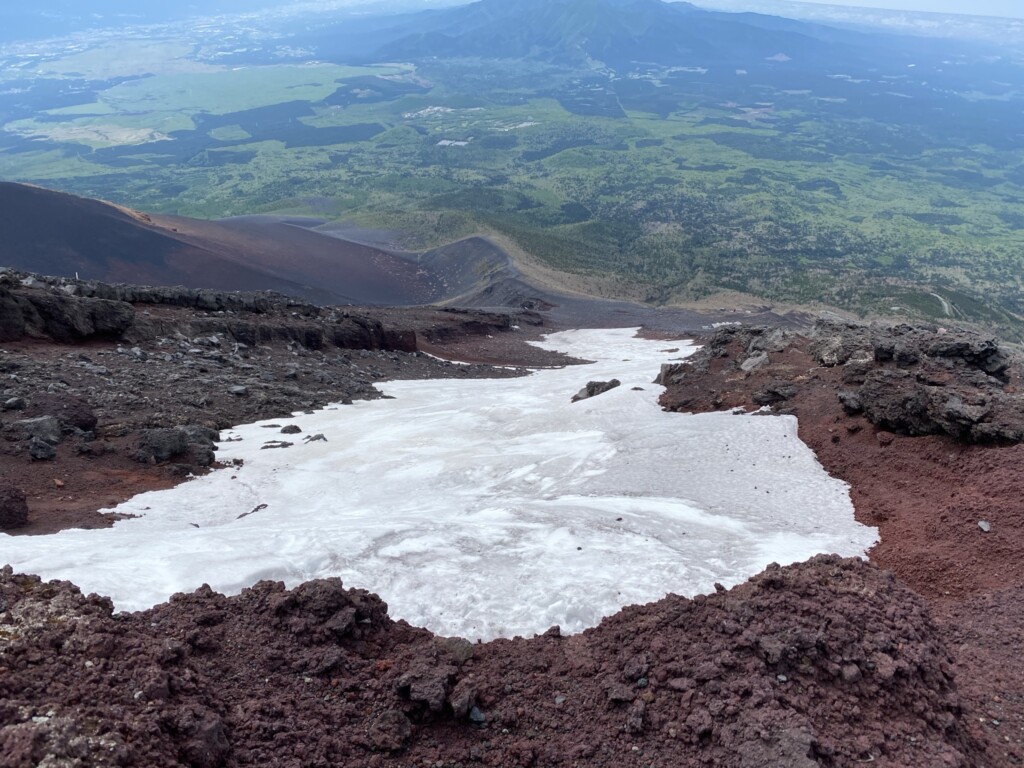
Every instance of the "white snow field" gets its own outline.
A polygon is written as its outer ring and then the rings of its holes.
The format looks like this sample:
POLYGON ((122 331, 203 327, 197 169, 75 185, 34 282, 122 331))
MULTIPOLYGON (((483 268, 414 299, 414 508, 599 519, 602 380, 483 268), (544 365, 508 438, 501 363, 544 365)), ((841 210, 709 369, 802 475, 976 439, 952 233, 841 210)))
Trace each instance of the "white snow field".
POLYGON ((786 565, 824 552, 860 556, 876 541, 876 530, 856 523, 846 484, 829 477, 797 435, 796 418, 725 414, 687 415, 663 412, 656 403, 662 388, 651 384, 661 364, 693 353, 685 343, 636 339, 635 329, 570 331, 552 335, 542 344, 597 363, 536 372, 519 379, 406 381, 380 386, 395 399, 361 403, 234 428, 225 433, 218 458, 244 460, 242 468, 220 470, 167 491, 142 494, 115 511, 140 516, 103 531, 68 530, 48 537, 0 537, 0 560, 21 572, 74 581, 85 591, 110 595, 120 610, 143 609, 206 583, 230 595, 262 579, 284 580, 289 586, 317 577, 340 576, 348 586, 370 589, 387 600, 392 616, 443 634, 476 639, 539 633, 556 624, 567 632, 581 631, 626 605, 656 600, 668 593, 691 595, 742 582, 774 561, 786 565), (569 400, 588 380, 621 379, 622 387, 575 404, 569 400), (285 437, 267 423, 299 424, 304 434, 285 437), (281 439, 296 443, 288 449, 260 450, 266 442, 281 439), (302 436, 325 434, 327 442, 302 443, 302 436))

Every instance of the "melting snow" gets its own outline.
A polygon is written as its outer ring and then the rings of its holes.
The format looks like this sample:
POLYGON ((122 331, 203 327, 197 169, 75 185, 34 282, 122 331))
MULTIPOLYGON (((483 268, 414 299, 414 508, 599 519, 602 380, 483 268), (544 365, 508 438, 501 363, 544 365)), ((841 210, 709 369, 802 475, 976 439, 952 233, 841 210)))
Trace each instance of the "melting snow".
POLYGON ((537 633, 557 623, 570 633, 592 626, 625 605, 656 600, 671 592, 690 595, 741 582, 774 561, 788 564, 824 551, 861 556, 876 539, 875 530, 855 523, 846 485, 829 477, 800 439, 794 417, 664 413, 655 402, 662 389, 650 383, 662 363, 692 353, 693 347, 633 338, 633 330, 586 330, 554 334, 542 345, 598 362, 507 380, 447 380, 392 382, 380 387, 394 398, 281 419, 328 439, 278 450, 260 450, 278 432, 253 423, 227 432, 242 441, 221 444, 220 460, 243 459, 244 467, 220 470, 171 490, 140 495, 116 509, 139 517, 100 531, 69 530, 48 537, 0 537, 0 559, 19 571, 72 580, 86 591, 110 595, 120 610, 142 609, 205 583, 231 594, 261 579, 280 579, 291 585, 317 577, 340 576, 347 585, 376 591, 388 602, 393 616, 441 633, 476 639, 537 633), (621 379, 622 387, 573 405, 569 398, 589 380, 621 379))

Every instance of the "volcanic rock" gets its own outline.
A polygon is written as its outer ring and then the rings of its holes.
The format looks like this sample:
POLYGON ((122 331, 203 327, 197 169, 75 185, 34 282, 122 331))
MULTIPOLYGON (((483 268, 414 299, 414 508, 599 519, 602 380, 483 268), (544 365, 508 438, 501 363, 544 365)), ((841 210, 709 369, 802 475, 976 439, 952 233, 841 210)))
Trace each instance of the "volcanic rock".
POLYGON ((187 454, 200 466, 209 466, 214 460, 215 441, 219 438, 219 432, 196 424, 182 427, 149 429, 140 433, 134 455, 135 460, 144 463, 163 463, 187 454))
POLYGON ((0 486, 0 529, 5 530, 18 528, 27 524, 29 511, 24 493, 19 489, 12 486, 0 486))
POLYGON ((54 416, 44 416, 36 418, 18 421, 13 424, 13 428, 27 437, 27 438, 47 443, 53 446, 58 445, 62 439, 62 427, 60 421, 54 416))
POLYGON ((0 317, 6 322, 0 322, 0 341, 14 341, 26 335, 38 338, 47 337, 62 344, 96 337, 114 338, 126 332, 134 321, 134 309, 129 303, 100 299, 82 299, 62 293, 52 293, 38 289, 15 292, 0 287, 0 317))
POLYGON ((631 756, 642 753, 644 764, 683 766, 839 766, 875 761, 904 768, 985 766, 988 757, 966 732, 950 658, 922 601, 885 573, 861 561, 820 556, 803 565, 771 568, 740 587, 691 600, 676 596, 629 608, 578 636, 504 640, 479 645, 457 665, 446 641, 387 617, 386 605, 370 593, 345 589, 338 580, 313 581, 291 591, 267 581, 230 598, 204 588, 143 613, 115 615, 108 599, 82 595, 73 585, 0 572, 0 703, 0 739, 8 765, 31 765, 44 754, 67 755, 66 734, 94 735, 74 743, 81 765, 258 765, 276 768, 297 764, 402 766, 473 761, 485 766, 580 764, 600 768, 634 764, 631 756), (623 696, 608 701, 608 686, 624 688, 623 696))
MULTIPOLYGON (((865 324, 825 319, 818 321, 806 340, 806 350, 820 367, 841 368, 844 387, 836 393, 847 414, 862 415, 879 429, 903 435, 945 434, 965 443, 1018 443, 1024 441, 1024 394, 1007 387, 1013 355, 994 340, 969 332, 903 325, 865 324)), ((800 338, 777 330, 744 326, 731 326, 719 329, 706 344, 684 363, 664 365, 658 382, 669 386, 681 384, 686 378, 706 374, 715 366, 728 368, 748 376, 768 365, 766 347, 779 355, 775 375, 786 371, 784 347, 800 338), (755 367, 748 364, 755 357, 760 361, 755 367)), ((793 398, 800 385, 790 380, 762 389, 751 398, 756 405, 777 405, 793 398)), ((802 373, 792 369, 793 380, 802 373)))
POLYGON ((47 461, 54 460, 57 455, 55 447, 50 443, 38 437, 32 437, 29 443, 28 449, 31 459, 35 461, 47 461))
POLYGON ((32 401, 26 409, 27 415, 55 417, 59 422, 61 427, 68 430, 75 429, 87 432, 94 430, 98 422, 96 413, 85 398, 68 394, 57 395, 48 393, 43 393, 33 397, 32 401))
POLYGON ((371 747, 376 750, 391 751, 399 751, 405 746, 412 734, 412 726, 405 714, 397 710, 388 710, 375 719, 370 725, 368 736, 371 747))
POLYGON ((576 402, 594 397, 621 386, 621 382, 617 379, 613 379, 609 381, 592 381, 587 383, 577 394, 572 397, 572 402, 576 402))

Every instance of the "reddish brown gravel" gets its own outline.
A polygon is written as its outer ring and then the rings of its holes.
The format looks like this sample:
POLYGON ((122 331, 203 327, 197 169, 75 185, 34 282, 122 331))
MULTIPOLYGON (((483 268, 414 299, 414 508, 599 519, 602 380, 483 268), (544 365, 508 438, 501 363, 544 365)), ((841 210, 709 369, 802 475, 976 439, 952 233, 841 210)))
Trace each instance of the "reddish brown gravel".
POLYGON ((387 618, 385 604, 366 592, 345 590, 337 580, 310 582, 291 592, 266 581, 230 599, 202 589, 140 614, 113 616, 107 599, 81 596, 73 586, 0 573, 0 766, 26 768, 40 764, 106 766, 420 766, 591 766, 597 767, 718 766, 725 768, 849 766, 868 762, 889 768, 982 766, 989 758, 967 729, 953 679, 954 663, 922 601, 890 576, 861 561, 823 556, 795 567, 774 567, 734 590, 688 600, 674 595, 649 605, 629 608, 576 637, 561 638, 556 628, 539 637, 477 644, 444 639, 387 618))
MULTIPOLYGON (((768 356, 768 362, 747 373, 739 366, 749 358, 743 329, 734 329, 705 340, 707 352, 696 366, 680 366, 681 375, 670 381, 662 402, 667 408, 695 412, 735 408, 756 409, 767 391, 787 386, 793 387, 772 409, 799 417, 799 434, 830 474, 847 482, 859 521, 880 528, 880 542, 870 551, 870 559, 927 599, 941 631, 956 659, 956 677, 971 731, 990 746, 984 768, 1024 766, 1024 661, 1019 654, 1024 642, 1024 497, 1024 445, 981 445, 964 443, 948 435, 900 436, 872 424, 864 415, 848 415, 836 394, 849 386, 843 365, 823 366, 814 356, 816 338, 790 334, 768 356), (980 521, 990 524, 988 533, 979 526, 980 521)), ((1009 380, 997 387, 1012 393, 1019 387, 1020 371, 1016 364, 1008 372, 1009 380)))

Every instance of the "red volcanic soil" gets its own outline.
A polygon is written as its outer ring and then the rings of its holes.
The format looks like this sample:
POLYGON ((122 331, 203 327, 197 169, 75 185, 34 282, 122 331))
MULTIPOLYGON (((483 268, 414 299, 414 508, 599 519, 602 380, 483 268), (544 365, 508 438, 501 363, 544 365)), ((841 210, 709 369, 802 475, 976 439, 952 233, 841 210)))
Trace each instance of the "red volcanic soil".
MULTIPOLYGON (((964 697, 970 730, 989 745, 989 756, 981 765, 993 767, 1024 765, 1024 662, 1018 653, 1024 642, 1024 501, 1024 445, 970 445, 947 434, 897 435, 872 423, 866 415, 846 412, 836 394, 850 388, 848 366, 823 364, 815 355, 814 338, 790 336, 769 351, 767 362, 747 372, 740 365, 750 359, 745 333, 728 330, 711 339, 696 365, 683 365, 663 374, 668 388, 661 401, 669 409, 694 412, 740 408, 751 411, 783 389, 772 410, 797 416, 800 436, 831 475, 848 482, 858 521, 879 528, 880 541, 870 552, 871 561, 892 572, 917 593, 926 597, 955 658, 959 691, 964 697)), ((1020 381, 1020 368, 1012 367, 1008 383, 993 381, 995 388, 1015 393, 1020 381)))
MULTIPOLYGON (((443 288, 436 277, 413 262, 377 248, 328 236, 283 220, 253 217, 214 222, 178 217, 153 216, 153 221, 166 229, 172 229, 181 241, 201 249, 216 251, 227 264, 247 266, 276 279, 304 286, 306 296, 316 299, 318 294, 328 298, 330 303, 375 304, 394 306, 428 304, 445 298, 443 288)), ((193 280, 205 279, 206 273, 202 262, 188 265, 193 280)))
POLYGON ((992 763, 966 729, 952 675, 952 662, 920 598, 877 569, 860 561, 823 557, 785 569, 775 566, 736 589, 690 600, 676 596, 625 610, 580 635, 563 638, 556 627, 539 637, 472 644, 390 621, 380 598, 330 580, 309 582, 288 593, 280 584, 263 582, 229 599, 204 588, 142 613, 112 617, 109 600, 81 596, 71 585, 0 574, 0 766, 28 768, 47 756, 55 764, 177 766, 280 766, 284 768, 344 766, 521 766, 807 768, 873 763, 890 768, 971 768, 992 763))

